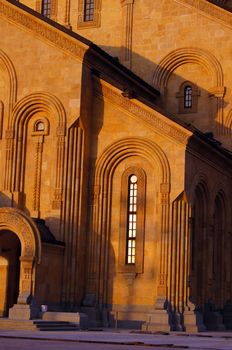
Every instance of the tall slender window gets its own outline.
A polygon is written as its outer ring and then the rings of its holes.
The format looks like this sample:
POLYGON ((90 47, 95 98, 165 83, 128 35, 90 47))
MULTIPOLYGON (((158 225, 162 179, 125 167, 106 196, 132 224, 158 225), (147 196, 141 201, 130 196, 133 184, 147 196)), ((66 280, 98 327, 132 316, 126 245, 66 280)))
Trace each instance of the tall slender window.
POLYGON ((43 0, 42 3, 42 14, 47 17, 50 18, 51 14, 51 0, 43 0))
POLYGON ((127 236, 126 261, 127 264, 135 264, 136 256, 136 241, 137 221, 137 195, 138 187, 137 189, 138 183, 137 185, 138 180, 136 175, 132 175, 129 177, 128 192, 128 215, 127 236))
POLYGON ((139 168, 136 166, 130 166, 122 173, 121 192, 120 223, 119 240, 118 271, 128 273, 143 273, 144 248, 145 220, 145 208, 146 200, 145 196, 146 188, 146 175, 143 169, 139 168))
POLYGON ((186 86, 184 92, 184 108, 192 108, 192 87, 190 86, 186 86))
POLYGON ((85 0, 84 11, 84 21, 87 22, 89 21, 93 21, 94 17, 94 0, 85 0))

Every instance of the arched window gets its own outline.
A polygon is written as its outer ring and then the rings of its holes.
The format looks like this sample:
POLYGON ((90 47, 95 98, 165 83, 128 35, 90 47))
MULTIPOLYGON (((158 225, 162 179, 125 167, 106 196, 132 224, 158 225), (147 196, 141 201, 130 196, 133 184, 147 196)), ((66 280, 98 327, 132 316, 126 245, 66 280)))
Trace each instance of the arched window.
POLYGON ((126 264, 135 264, 136 256, 135 251, 136 253, 136 242, 137 220, 137 208, 138 186, 138 179, 136 175, 132 175, 129 177, 128 190, 128 204, 127 225, 127 238, 126 259, 126 264))
POLYGON ((47 17, 50 18, 51 14, 51 0, 43 0, 42 3, 42 14, 47 17))
POLYGON ((119 272, 143 273, 144 244, 144 231, 145 209, 145 199, 146 177, 145 172, 141 169, 133 166, 129 168, 123 173, 122 178, 121 198, 120 219, 119 255, 119 262, 118 266, 119 272))
POLYGON ((184 108, 192 108, 192 87, 190 86, 186 86, 184 90, 184 108))
POLYGON ((184 114, 191 113, 196 113, 198 109, 198 99, 200 95, 200 91, 196 85, 188 81, 182 83, 176 95, 176 97, 179 101, 179 113, 186 113, 184 114))
POLYGON ((44 131, 45 130, 45 126, 43 122, 41 121, 39 121, 35 123, 35 131, 44 131))
POLYGON ((94 0, 85 0, 84 9, 84 20, 85 22, 92 21, 93 21, 94 17, 94 6, 95 8, 94 0))
POLYGON ((49 123, 46 117, 42 116, 38 115, 40 116, 34 116, 34 120, 32 123, 32 128, 31 132, 32 136, 44 136, 49 134, 49 123))

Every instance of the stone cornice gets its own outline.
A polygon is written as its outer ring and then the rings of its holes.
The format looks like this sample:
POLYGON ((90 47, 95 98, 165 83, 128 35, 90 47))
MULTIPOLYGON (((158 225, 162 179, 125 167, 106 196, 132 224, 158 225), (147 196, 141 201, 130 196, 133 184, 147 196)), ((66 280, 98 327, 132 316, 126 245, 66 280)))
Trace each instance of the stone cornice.
POLYGON ((151 109, 140 102, 136 100, 132 101, 122 96, 120 92, 109 84, 102 80, 99 82, 96 78, 94 86, 94 92, 96 96, 104 97, 128 113, 138 118, 148 124, 155 129, 158 133, 163 134, 167 136, 176 142, 186 145, 190 136, 192 136, 192 132, 178 125, 177 127, 174 126, 174 122, 170 120, 170 123, 164 120, 165 117, 161 115, 156 111, 151 109))
POLYGON ((31 31, 45 41, 49 42, 53 46, 55 46, 65 51, 66 53, 71 55, 82 60, 86 52, 89 47, 83 43, 79 42, 76 38, 73 38, 69 35, 56 28, 30 13, 25 11, 18 7, 10 3, 5 0, 0 0, 0 17, 4 18, 8 21, 17 25, 20 26, 27 31, 31 31))
POLYGON ((232 13, 209 2, 205 0, 174 0, 174 1, 183 5, 187 7, 194 8, 203 15, 207 17, 217 21, 226 26, 231 28, 232 26, 232 13))

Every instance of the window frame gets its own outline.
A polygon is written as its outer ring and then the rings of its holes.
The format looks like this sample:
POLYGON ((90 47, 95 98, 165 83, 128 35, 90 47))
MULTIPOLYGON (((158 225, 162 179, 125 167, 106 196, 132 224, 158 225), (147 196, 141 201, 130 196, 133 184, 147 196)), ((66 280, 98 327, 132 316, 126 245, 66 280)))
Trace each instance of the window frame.
POLYGON ((42 0, 41 7, 41 13, 44 17, 51 18, 52 10, 52 0, 42 0), (43 13, 45 12, 45 4, 46 6, 46 11, 47 9, 49 10, 47 14, 43 13))
POLYGON ((196 85, 189 81, 186 81, 181 84, 181 85, 178 92, 176 93, 176 97, 178 100, 178 113, 180 114, 197 113, 198 109, 198 100, 200 95, 200 91, 196 85), (191 106, 186 106, 186 90, 187 88, 191 88, 191 106))
POLYGON ((101 0, 94 0, 94 11, 93 15, 92 20, 87 20, 86 22, 85 17, 86 1, 89 1, 87 0, 79 0, 78 7, 78 11, 77 28, 81 29, 83 28, 84 29, 89 27, 93 28, 96 27, 100 27, 101 21, 101 0))
POLYGON ((143 169, 134 166, 126 169, 122 175, 121 184, 120 216, 119 239, 119 247, 118 268, 118 272, 131 273, 143 273, 144 257, 144 247, 145 225, 146 187, 146 175, 143 169), (129 202, 129 180, 132 175, 137 176, 137 208, 136 231, 136 238, 135 263, 128 264, 127 262, 128 244, 127 246, 128 238, 128 218, 129 212, 128 208, 129 202))

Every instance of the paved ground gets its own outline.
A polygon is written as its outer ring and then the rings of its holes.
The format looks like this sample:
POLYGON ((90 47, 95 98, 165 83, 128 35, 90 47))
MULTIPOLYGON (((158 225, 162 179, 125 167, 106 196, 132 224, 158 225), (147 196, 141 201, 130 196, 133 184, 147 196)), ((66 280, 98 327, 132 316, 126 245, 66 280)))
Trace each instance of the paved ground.
POLYGON ((17 349, 24 350, 79 350, 146 350, 151 349, 168 350, 173 349, 177 350, 181 349, 198 350, 232 350, 232 332, 220 333, 211 332, 195 335, 179 333, 159 334, 144 334, 132 333, 129 331, 116 331, 109 330, 105 331, 101 331, 53 332, 25 331, 0 331, 0 350, 13 350, 17 349))

